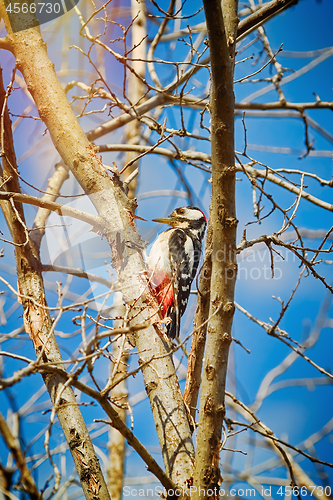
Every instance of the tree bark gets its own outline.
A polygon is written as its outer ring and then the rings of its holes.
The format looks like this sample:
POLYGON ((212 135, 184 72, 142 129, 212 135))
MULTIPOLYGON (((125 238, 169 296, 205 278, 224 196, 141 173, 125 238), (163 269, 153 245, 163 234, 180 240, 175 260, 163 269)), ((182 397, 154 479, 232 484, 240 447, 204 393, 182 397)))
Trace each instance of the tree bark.
MULTIPOLYGON (((126 442, 125 438, 115 427, 111 427, 109 433, 109 441, 108 445, 109 457, 109 462, 107 471, 108 479, 108 483, 111 494, 113 500, 121 500, 123 491, 123 485, 125 466, 126 442)), ((127 370, 127 365, 129 358, 128 353, 124 352, 124 346, 125 338, 121 337, 114 343, 113 354, 114 362, 110 366, 110 382, 115 385, 111 391, 111 401, 115 401, 119 403, 118 412, 119 418, 126 424, 127 409, 126 407, 128 398, 127 379, 120 380, 127 370), (115 364, 119 365, 115 369, 115 364)), ((119 318, 125 316, 125 308, 122 302, 121 294, 118 294, 120 299, 114 306, 114 315, 119 318)), ((114 326, 119 327, 123 326, 123 320, 118 320, 114 322, 114 326)))
MULTIPOLYGON (((113 427, 111 427, 109 434, 109 441, 108 445, 109 453, 108 478, 108 483, 112 499, 115 500, 121 500, 122 496, 125 463, 126 445, 126 441, 123 435, 118 430, 113 427)), ((126 424, 126 411, 125 407, 128 396, 128 391, 126 381, 124 380, 117 384, 111 393, 112 399, 116 399, 123 407, 118 409, 118 414, 122 421, 126 424)), ((119 353, 119 341, 114 351, 115 358, 119 353)), ((124 364, 128 360, 128 356, 122 356, 122 361, 124 364)), ((117 374, 115 380, 117 380, 117 374)))
POLYGON ((225 414, 225 387, 229 347, 232 339, 231 331, 234 312, 234 290, 237 272, 236 257, 236 232, 237 222, 235 210, 234 122, 234 102, 233 83, 235 46, 238 20, 237 13, 237 0, 223 0, 221 6, 221 0, 203 0, 209 40, 211 63, 211 93, 210 97, 212 168, 212 201, 210 215, 212 222, 213 237, 212 244, 212 264, 210 306, 206 348, 201 387, 196 463, 194 475, 194 498, 201 498, 203 490, 218 488, 221 483, 219 460, 222 427, 225 414))
MULTIPOLYGON (((131 30, 133 50, 129 56, 134 60, 128 63, 134 72, 129 71, 128 78, 128 87, 127 91, 130 103, 136 107, 144 101, 144 97, 147 90, 146 86, 140 78, 144 78, 146 70, 147 47, 146 10, 145 0, 131 0, 131 14, 133 21, 131 30)), ((139 120, 134 120, 134 122, 125 126, 126 143, 132 145, 138 145, 140 141, 142 126, 139 120)), ((128 197, 131 199, 135 197, 138 183, 138 175, 129 184, 128 197)), ((138 162, 135 162, 125 169, 125 178, 128 178, 134 170, 138 168, 138 162)), ((134 160, 137 155, 135 152, 127 152, 125 156, 125 165, 134 160)))
POLYGON ((207 233, 207 237, 204 258, 204 262, 201 270, 200 281, 198 289, 197 306, 194 321, 194 330, 188 364, 188 368, 185 388, 184 393, 184 401, 188 406, 192 418, 192 422, 195 422, 197 411, 197 404, 199 392, 201 384, 201 374, 206 342, 206 338, 209 314, 210 298, 210 291, 211 269, 212 264, 211 260, 212 248, 212 221, 210 217, 207 233))
POLYGON ((25 489, 31 500, 38 500, 40 494, 37 488, 36 484, 26 463, 25 456, 21 449, 19 439, 13 435, 10 428, 9 428, 5 419, 0 411, 0 433, 7 447, 10 451, 16 463, 17 467, 21 474, 20 482, 24 485, 25 489))

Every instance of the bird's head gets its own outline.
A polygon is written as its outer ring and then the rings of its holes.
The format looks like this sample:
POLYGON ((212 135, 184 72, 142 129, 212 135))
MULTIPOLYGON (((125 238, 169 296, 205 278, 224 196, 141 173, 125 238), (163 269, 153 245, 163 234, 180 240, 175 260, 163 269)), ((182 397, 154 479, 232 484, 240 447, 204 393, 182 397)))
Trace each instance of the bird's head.
POLYGON ((170 216, 162 218, 153 219, 154 222, 164 223, 169 225, 175 228, 179 228, 193 230, 204 230, 207 222, 206 216, 199 208, 191 206, 186 207, 181 207, 176 209, 172 212, 170 216))

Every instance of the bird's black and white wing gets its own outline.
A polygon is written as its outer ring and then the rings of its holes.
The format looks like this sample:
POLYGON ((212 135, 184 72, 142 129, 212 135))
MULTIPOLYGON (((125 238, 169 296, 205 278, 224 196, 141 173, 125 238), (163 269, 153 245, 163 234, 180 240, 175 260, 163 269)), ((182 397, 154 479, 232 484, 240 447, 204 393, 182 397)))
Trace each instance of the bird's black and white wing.
POLYGON ((169 326, 168 333, 171 338, 178 337, 180 330, 180 317, 184 314, 188 301, 192 280, 192 274, 191 269, 193 266, 193 244, 191 238, 181 229, 176 229, 171 232, 169 240, 169 254, 172 277, 172 282, 174 298, 174 303, 170 310, 169 315, 172 321, 169 326))

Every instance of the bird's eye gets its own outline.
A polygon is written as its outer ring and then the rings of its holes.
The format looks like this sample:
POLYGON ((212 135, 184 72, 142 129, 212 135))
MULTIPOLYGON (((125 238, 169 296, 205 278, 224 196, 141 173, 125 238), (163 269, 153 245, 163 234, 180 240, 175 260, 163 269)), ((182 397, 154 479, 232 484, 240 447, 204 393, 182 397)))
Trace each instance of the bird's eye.
POLYGON ((178 213, 182 215, 185 213, 185 209, 184 208, 180 208, 179 210, 178 208, 178 213))

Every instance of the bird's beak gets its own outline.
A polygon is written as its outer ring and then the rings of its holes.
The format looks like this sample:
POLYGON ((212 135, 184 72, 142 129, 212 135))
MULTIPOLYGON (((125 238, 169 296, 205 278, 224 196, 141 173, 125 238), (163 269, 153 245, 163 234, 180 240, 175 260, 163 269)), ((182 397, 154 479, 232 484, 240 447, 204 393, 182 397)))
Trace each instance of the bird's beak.
POLYGON ((164 217, 166 218, 162 218, 152 219, 153 222, 156 222, 166 224, 173 226, 174 222, 175 224, 175 219, 172 217, 164 217))

